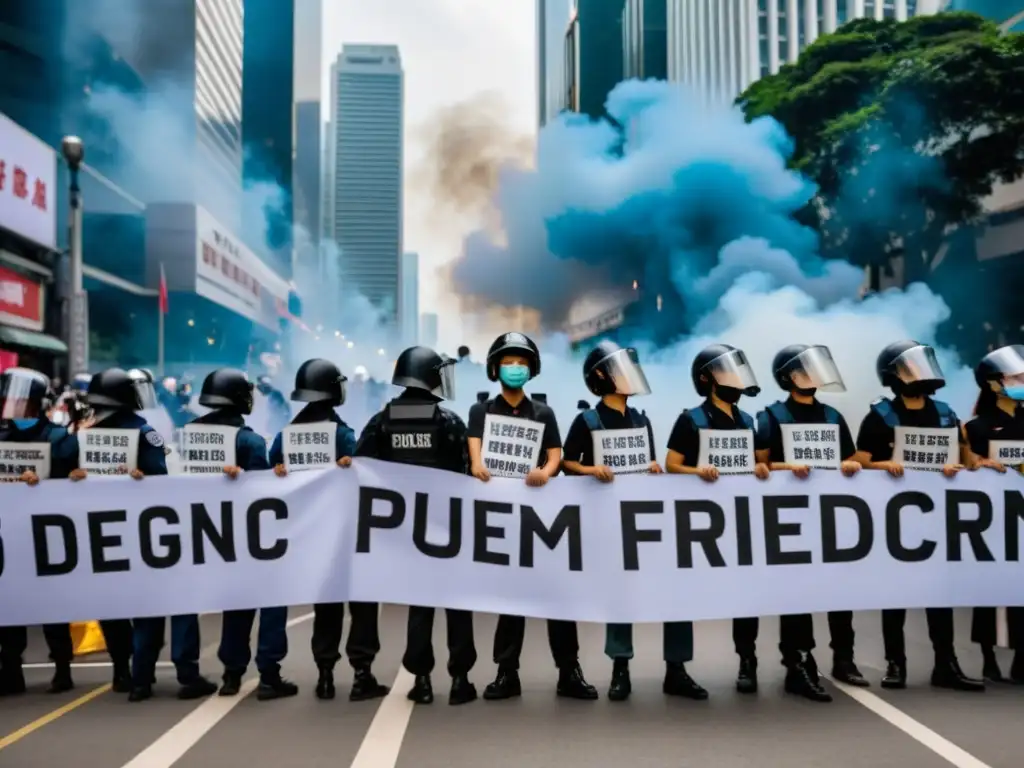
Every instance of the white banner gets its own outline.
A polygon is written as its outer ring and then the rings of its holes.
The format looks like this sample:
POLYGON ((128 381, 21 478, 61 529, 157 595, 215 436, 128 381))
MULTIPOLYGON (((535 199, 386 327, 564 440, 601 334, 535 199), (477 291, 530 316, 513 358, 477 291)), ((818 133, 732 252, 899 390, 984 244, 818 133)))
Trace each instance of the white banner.
POLYGON ((933 470, 941 470, 946 465, 959 463, 959 441, 956 427, 941 428, 896 427, 893 454, 893 459, 908 469, 933 470))
POLYGON ((49 479, 51 464, 51 443, 24 443, 0 442, 0 480, 12 480, 20 478, 26 471, 32 471, 41 480, 49 479))
POLYGON ((712 466, 718 469, 721 474, 745 474, 752 473, 755 466, 754 443, 752 430, 729 430, 699 429, 700 443, 697 466, 712 466))
POLYGON ((785 463, 825 469, 839 469, 842 461, 839 432, 839 426, 830 424, 780 424, 783 446, 785 463))
POLYGON ((280 479, 270 472, 248 473, 233 481, 225 477, 91 477, 80 482, 53 480, 31 487, 21 483, 0 484, 0 622, 32 624, 130 616, 166 615, 349 600, 421 605, 600 622, 642 622, 906 607, 1024 604, 1020 557, 1024 510, 1024 477, 984 470, 948 479, 936 472, 909 472, 899 480, 880 472, 863 472, 853 478, 826 471, 802 480, 781 472, 766 480, 731 476, 711 485, 691 475, 624 476, 607 485, 586 477, 559 477, 541 488, 528 488, 522 480, 496 479, 484 484, 469 476, 357 458, 351 468, 297 473, 280 479))
POLYGON ((282 450, 285 468, 290 472, 323 469, 335 466, 336 456, 337 426, 332 422, 313 423, 292 425, 285 427, 282 432, 282 450))
POLYGON ((485 418, 483 437, 481 441, 481 460, 493 477, 524 478, 536 467, 544 434, 545 424, 521 418, 487 414, 485 418))
POLYGON ((79 466, 90 474, 117 474, 123 471, 137 470, 140 429, 119 429, 93 428, 85 430, 78 434, 79 446, 79 466))
POLYGON ((648 428, 612 430, 600 430, 592 433, 594 460, 595 466, 607 466, 616 474, 649 473, 652 460, 648 428))
POLYGON ((181 458, 185 474, 213 474, 222 472, 226 466, 237 466, 236 449, 237 427, 193 423, 185 426, 182 431, 182 443, 181 458))

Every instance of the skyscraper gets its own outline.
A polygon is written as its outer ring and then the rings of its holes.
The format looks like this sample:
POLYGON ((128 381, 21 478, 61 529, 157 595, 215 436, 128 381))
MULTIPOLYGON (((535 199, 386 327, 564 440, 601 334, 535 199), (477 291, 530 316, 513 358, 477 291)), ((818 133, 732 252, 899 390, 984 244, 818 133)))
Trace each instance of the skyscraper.
POLYGON ((436 349, 438 341, 438 333, 439 319, 437 313, 423 313, 420 318, 420 343, 425 346, 436 349))
POLYGON ((597 118, 605 115, 604 106, 608 94, 623 78, 623 47, 622 22, 623 0, 575 0, 575 6, 564 38, 563 57, 565 72, 563 95, 563 108, 597 118))
POLYGON ((667 75, 667 0, 625 0, 622 15, 623 52, 624 56, 623 79, 665 79, 667 75))
POLYGON ((322 228, 322 153, 321 66, 322 44, 322 0, 302 0, 295 4, 294 90, 295 112, 295 147, 293 177, 294 181, 293 213, 295 224, 308 233, 314 242, 319 239, 322 228))
POLYGON ((398 46, 389 45, 361 45, 345 44, 332 68, 332 122, 334 130, 333 187, 334 237, 340 249, 342 279, 353 286, 380 309, 386 321, 395 322, 399 307, 399 263, 402 250, 403 73, 398 46))
POLYGON ((943 10, 956 11, 968 11, 980 14, 995 21, 1001 25, 1008 31, 1024 31, 1024 0, 943 0, 943 10))
POLYGON ((418 343, 419 331, 419 256, 415 253, 407 252, 402 255, 400 275, 400 296, 399 315, 402 343, 406 345, 414 345, 418 343))
POLYGON ((538 125, 542 127, 558 115, 564 107, 564 98, 562 94, 564 88, 565 72, 564 46, 566 29, 572 8, 572 0, 536 0, 538 125))
POLYGON ((803 49, 822 35, 830 33, 847 21, 856 18, 894 19, 901 20, 936 10, 925 0, 821 0, 811 3, 805 0, 668 0, 668 79, 686 83, 698 89, 712 102, 730 102, 758 78, 777 72, 783 64, 795 61, 803 49))

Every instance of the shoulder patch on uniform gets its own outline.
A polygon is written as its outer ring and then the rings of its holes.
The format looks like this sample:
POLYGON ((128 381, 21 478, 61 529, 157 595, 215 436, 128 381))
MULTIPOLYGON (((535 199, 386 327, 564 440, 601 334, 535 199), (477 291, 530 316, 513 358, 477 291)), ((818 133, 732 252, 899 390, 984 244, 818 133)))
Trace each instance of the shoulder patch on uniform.
POLYGON ((143 432, 148 443, 154 447, 159 448, 164 446, 164 440, 160 434, 154 430, 143 432))

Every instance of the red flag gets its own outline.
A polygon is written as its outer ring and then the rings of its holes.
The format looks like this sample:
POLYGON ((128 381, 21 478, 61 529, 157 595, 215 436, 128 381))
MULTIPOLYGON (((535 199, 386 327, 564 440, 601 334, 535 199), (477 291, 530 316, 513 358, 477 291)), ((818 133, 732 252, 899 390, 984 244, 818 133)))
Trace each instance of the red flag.
POLYGON ((165 315, 169 313, 169 302, 167 284, 163 266, 161 262, 160 269, 159 298, 159 309, 160 313, 165 315))

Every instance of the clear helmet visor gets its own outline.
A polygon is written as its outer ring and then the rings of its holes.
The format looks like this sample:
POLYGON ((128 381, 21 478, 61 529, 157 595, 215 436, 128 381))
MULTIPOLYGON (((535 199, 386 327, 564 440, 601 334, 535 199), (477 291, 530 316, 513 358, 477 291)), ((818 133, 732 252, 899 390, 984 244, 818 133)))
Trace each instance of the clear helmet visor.
POLYGON ((933 348, 925 345, 919 345, 906 350, 891 363, 890 370, 905 384, 920 382, 945 382, 945 378, 933 348))
POLYGON ((6 420, 15 419, 31 419, 40 418, 43 414, 44 403, 49 382, 45 376, 33 370, 21 368, 11 368, 6 370, 0 380, 0 419, 6 420))
POLYGON ((1024 345, 1013 345, 1000 348, 986 355, 984 360, 991 368, 999 373, 999 379, 1004 388, 1008 386, 1024 386, 1024 345))
POLYGON ((791 381, 796 388, 804 390, 815 389, 822 392, 846 392, 845 384, 828 348, 824 346, 813 346, 801 353, 786 366, 791 381))
POLYGON ((456 372, 456 360, 447 358, 437 370, 439 381, 438 386, 431 390, 432 394, 445 400, 454 400, 456 390, 455 386, 456 372))
POLYGON ((133 369, 128 372, 139 398, 141 405, 141 410, 149 410, 157 407, 157 397, 153 377, 151 373, 142 369, 133 369))
POLYGON ((631 348, 618 350, 602 360, 596 367, 597 372, 607 378, 613 384, 615 394, 631 396, 647 395, 651 393, 651 388, 639 362, 636 350, 631 348))
POLYGON ((755 374, 744 353, 740 350, 732 350, 714 359, 704 366, 703 370, 718 386, 734 388, 745 392, 758 389, 758 385, 755 374))

